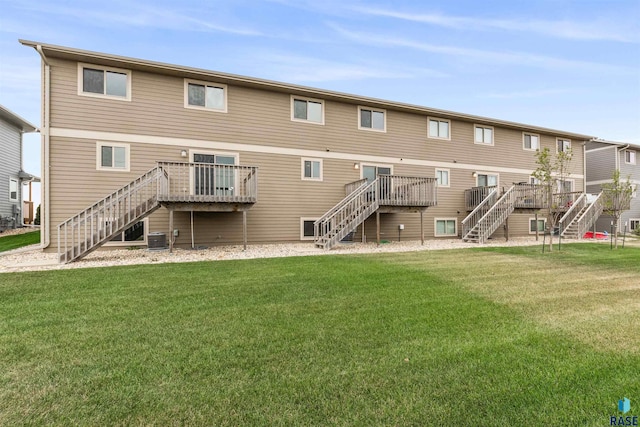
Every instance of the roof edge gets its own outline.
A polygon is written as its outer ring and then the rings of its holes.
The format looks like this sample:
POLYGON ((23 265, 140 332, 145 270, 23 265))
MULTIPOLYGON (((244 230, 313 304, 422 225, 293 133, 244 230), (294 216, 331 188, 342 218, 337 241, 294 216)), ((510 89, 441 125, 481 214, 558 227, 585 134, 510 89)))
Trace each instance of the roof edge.
POLYGON ((0 105, 0 116, 13 123, 17 125, 23 132, 28 133, 33 132, 37 132, 40 130, 36 126, 32 124, 28 121, 10 110, 2 105, 0 105))
POLYGON ((223 79, 241 86, 247 86, 262 87, 283 92, 284 91, 316 97, 364 104, 420 114, 432 115, 472 122, 496 125, 515 129, 538 132, 587 141, 595 138, 595 136, 537 126, 521 123, 439 109, 363 96, 270 80, 232 74, 197 68, 110 54, 79 49, 20 39, 21 44, 35 48, 39 45, 49 56, 56 57, 56 53, 62 55, 86 61, 88 57, 99 60, 119 62, 129 64, 130 68, 141 67, 154 69, 159 71, 196 75, 204 77, 223 79))

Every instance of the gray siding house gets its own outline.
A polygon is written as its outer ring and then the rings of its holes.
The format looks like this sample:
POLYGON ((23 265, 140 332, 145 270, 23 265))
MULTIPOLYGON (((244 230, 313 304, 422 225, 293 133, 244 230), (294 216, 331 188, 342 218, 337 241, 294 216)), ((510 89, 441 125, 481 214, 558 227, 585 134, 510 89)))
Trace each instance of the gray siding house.
MULTIPOLYGON (((640 145, 600 140, 595 140, 587 143, 586 147, 587 193, 599 193, 603 184, 611 182, 614 170, 620 170, 620 177, 622 181, 629 180, 634 187, 634 191, 629 210, 623 213, 618 225, 618 232, 623 232, 626 223, 627 231, 632 231, 640 228, 640 199, 637 194, 640 187, 640 145)), ((612 218, 603 214, 598 220, 596 224, 597 231, 610 231, 612 218)))
POLYGON ((0 104, 0 231, 10 228, 15 228, 23 225, 23 209, 24 197, 22 189, 24 182, 33 181, 39 181, 39 178, 22 171, 22 133, 38 131, 36 127, 0 104))

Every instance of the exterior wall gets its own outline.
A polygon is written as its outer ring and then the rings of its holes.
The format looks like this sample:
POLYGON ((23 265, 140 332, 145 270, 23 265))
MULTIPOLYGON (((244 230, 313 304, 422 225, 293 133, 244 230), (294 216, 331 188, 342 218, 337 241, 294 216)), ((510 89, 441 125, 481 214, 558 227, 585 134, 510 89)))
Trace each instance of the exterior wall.
MULTIPOLYGON (((393 174, 434 177, 436 168, 450 169, 450 187, 438 189, 438 206, 427 210, 424 219, 426 238, 434 236, 434 218, 456 218, 459 234, 464 216, 464 190, 477 185, 472 172, 499 173, 499 186, 507 188, 513 183, 526 181, 536 167, 534 152, 523 149, 522 131, 494 126, 494 145, 474 144, 474 122, 451 120, 451 141, 427 138, 427 115, 386 109, 386 133, 358 129, 358 104, 324 100, 324 125, 291 121, 291 94, 231 85, 227 87, 227 113, 184 108, 184 78, 133 70, 131 102, 78 95, 78 67, 76 62, 51 58, 52 80, 51 92, 50 205, 52 232, 52 248, 56 248, 56 225, 152 168, 156 161, 184 161, 179 151, 229 153, 239 155, 239 165, 259 166, 258 203, 247 213, 249 243, 300 240, 300 217, 317 218, 343 198, 345 184, 361 178, 362 164, 391 165, 393 174), (126 172, 96 170, 96 145, 98 141, 130 144, 130 170, 126 172), (301 161, 303 157, 323 160, 323 182, 301 180, 301 161)), ((239 243, 242 239, 242 215, 233 213, 197 213, 193 216, 196 245, 239 243)), ((406 224, 401 239, 419 239, 419 214, 383 214, 382 234, 384 239, 397 240, 398 224, 406 224)), ((180 231, 175 243, 179 246, 190 246, 190 213, 175 212, 174 227, 180 231)), ((574 152, 573 172, 576 192, 583 189, 582 141, 572 141, 574 152)), ((148 231, 168 231, 168 212, 162 208, 150 217, 148 231)), ((510 220, 510 234, 528 234, 528 214, 515 214, 510 220)), ((541 134, 541 144, 555 152, 556 136, 541 134)), ((365 234, 375 237, 375 219, 366 222, 365 234)))
MULTIPOLYGON (((4 120, 0 119, 0 218, 13 217, 13 205, 17 205, 20 209, 22 197, 21 192, 22 188, 18 176, 21 166, 21 144, 22 138, 20 130, 14 125, 4 120), (18 181, 18 188, 17 201, 10 201, 9 186, 10 177, 18 181)), ((21 216, 17 216, 17 222, 11 225, 19 225, 21 216)))
MULTIPOLYGON (((624 150, 620 150, 621 146, 609 144, 593 142, 588 145, 592 151, 586 151, 587 163, 587 191, 594 194, 600 192, 604 182, 611 182, 612 174, 617 167, 620 171, 620 179, 625 182, 628 178, 631 183, 636 189, 636 197, 632 198, 630 209, 622 213, 618 226, 618 231, 623 233, 625 221, 628 225, 630 219, 640 219, 640 199, 637 195, 640 184, 640 149, 632 147, 628 149, 636 151, 636 165, 626 164, 624 150), (599 149, 605 147, 605 149, 599 149)), ((598 231, 610 231, 612 218, 607 215, 603 215, 597 220, 596 227, 598 231)))

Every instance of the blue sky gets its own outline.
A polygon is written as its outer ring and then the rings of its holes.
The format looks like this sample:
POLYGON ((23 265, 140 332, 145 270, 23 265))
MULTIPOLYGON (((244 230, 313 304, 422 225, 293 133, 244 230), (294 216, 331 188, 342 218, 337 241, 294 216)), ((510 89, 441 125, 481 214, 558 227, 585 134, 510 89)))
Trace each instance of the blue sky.
MULTIPOLYGON (((111 0, 106 2, 40 0, 20 1, 0 0, 0 103, 35 124, 40 126, 40 60, 35 50, 19 45, 18 38, 304 85, 582 133, 616 141, 640 143, 640 0, 421 1, 343 0, 308 1, 304 0, 224 1, 111 0)), ((25 170, 40 175, 39 136, 25 138, 25 170)))

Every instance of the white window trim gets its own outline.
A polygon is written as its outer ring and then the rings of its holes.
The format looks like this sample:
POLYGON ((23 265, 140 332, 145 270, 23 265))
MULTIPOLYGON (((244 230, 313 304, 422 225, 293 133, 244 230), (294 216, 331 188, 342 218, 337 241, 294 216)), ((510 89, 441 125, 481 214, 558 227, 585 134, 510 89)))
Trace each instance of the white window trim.
POLYGON ((631 227, 631 222, 633 221, 637 221, 639 223, 638 227, 640 228, 640 218, 629 218, 628 221, 629 227, 629 231, 633 231, 631 227))
POLYGON ((302 123, 308 123, 316 125, 325 125, 325 103, 323 99, 310 98, 302 96, 290 95, 290 109, 291 121, 302 123), (306 119, 301 119, 295 118, 294 101, 295 99, 303 101, 308 101, 322 104, 321 105, 321 121, 317 122, 306 119))
MULTIPOLYGON (((144 240, 126 242, 126 241, 115 242, 113 241, 109 241, 104 244, 105 247, 109 246, 110 247, 123 247, 144 246, 148 246, 148 241, 147 237, 149 233, 148 225, 149 226, 148 218, 145 218, 140 221, 144 222, 144 240)), ((119 234, 125 233, 124 232, 119 234)))
MULTIPOLYGON (((452 132, 451 120, 437 117, 428 116, 427 119, 427 138, 431 139, 444 140, 450 141, 452 132), (449 131, 447 137, 431 136, 430 133, 430 122, 431 120, 438 121, 443 121, 448 122, 449 126, 448 127, 449 131)), ((474 138, 475 140, 475 135, 474 138)))
MULTIPOLYGON (((538 233, 542 233, 546 230, 547 222, 547 218, 545 217, 538 217, 538 221, 543 221, 543 230, 538 231, 538 233)), ((529 234, 533 235, 536 234, 536 231, 531 231, 531 222, 536 220, 536 218, 534 217, 530 217, 528 221, 528 228, 529 234)))
POLYGON ((320 218, 316 217, 300 217, 300 240, 303 241, 313 241, 315 237, 316 236, 305 236, 304 233, 304 222, 307 221, 316 221, 320 218))
POLYGON ((625 150, 625 155, 624 153, 625 159, 625 164, 634 165, 636 165, 637 161, 637 152, 634 150, 625 150), (627 161, 627 153, 630 153, 630 158, 631 156, 632 153, 633 155, 633 161, 627 161))
POLYGON ((533 176, 529 176, 529 184, 538 185, 540 185, 540 180, 537 178, 533 176))
MULTIPOLYGON (((523 132, 522 135, 522 144, 523 150, 528 151, 537 151, 540 149, 541 139, 539 134, 532 133, 528 132, 523 132), (525 145, 525 135, 534 136, 538 138, 538 147, 536 148, 526 148, 525 145)), ((556 144, 556 148, 557 150, 557 146, 556 144)))
POLYGON ((382 109, 364 106, 358 106, 358 115, 357 113, 358 129, 361 130, 370 131, 382 133, 386 133, 387 125, 387 109, 382 109), (374 112, 378 112, 383 113, 383 129, 378 129, 371 127, 372 128, 362 127, 361 124, 361 110, 366 110, 374 112))
POLYGON ((301 180, 310 181, 323 181, 323 159, 317 158, 308 158, 305 157, 301 158, 301 180), (312 177, 305 177, 305 161, 318 162, 319 162, 320 175, 318 178, 312 177))
POLYGON ((104 171, 117 172, 130 172, 130 144, 119 143, 104 141, 96 141, 96 170, 104 171), (125 168, 108 167, 102 166, 101 158, 102 148, 104 146, 125 148, 125 168))
POLYGON ((203 81, 184 78, 184 107, 190 109, 222 113, 227 113, 228 85, 207 81, 203 81), (222 109, 213 108, 204 106, 195 106, 189 104, 188 91, 188 86, 190 83, 199 85, 222 88, 223 90, 223 104, 224 104, 222 109))
POLYGON ((79 62, 77 66, 78 73, 77 84, 77 93, 81 96, 115 100, 131 102, 132 90, 132 74, 131 70, 117 68, 79 62), (127 80, 126 97, 103 94, 84 92, 83 87, 83 68, 87 68, 126 74, 127 80))
POLYGON ((564 138, 556 138, 556 154, 560 153, 559 152, 558 147, 558 141, 567 141, 569 142, 569 146, 568 149, 571 150, 572 148, 572 142, 570 139, 564 138))
POLYGON ((496 176, 497 178, 497 182, 496 187, 499 188, 500 186, 500 174, 498 173, 486 171, 477 171, 473 172, 476 174, 475 181, 476 179, 476 187, 479 186, 478 181, 479 175, 489 175, 496 176))
POLYGON ((17 202, 19 201, 20 193, 20 182, 18 178, 13 177, 9 177, 9 192, 8 194, 9 202, 17 202), (16 198, 12 198, 11 195, 11 185, 12 181, 16 183, 16 198))
POLYGON ((478 145, 489 146, 494 146, 495 134, 495 130, 493 126, 474 124, 474 143, 478 145), (479 129, 477 128, 487 129, 491 129, 491 140, 489 143, 485 142, 481 142, 476 140, 476 129, 479 129))
POLYGON ((435 171, 436 183, 437 181, 437 175, 438 171, 440 171, 447 172, 448 178, 448 183, 447 185, 443 185, 437 184, 438 188, 449 188, 451 184, 451 174, 450 169, 440 168, 436 168, 435 171))
POLYGON ((436 217, 438 218, 434 218, 434 237, 457 237, 458 235, 458 219, 455 217, 436 217), (454 234, 438 234, 437 231, 437 222, 439 221, 454 221, 455 223, 455 227, 454 234))

